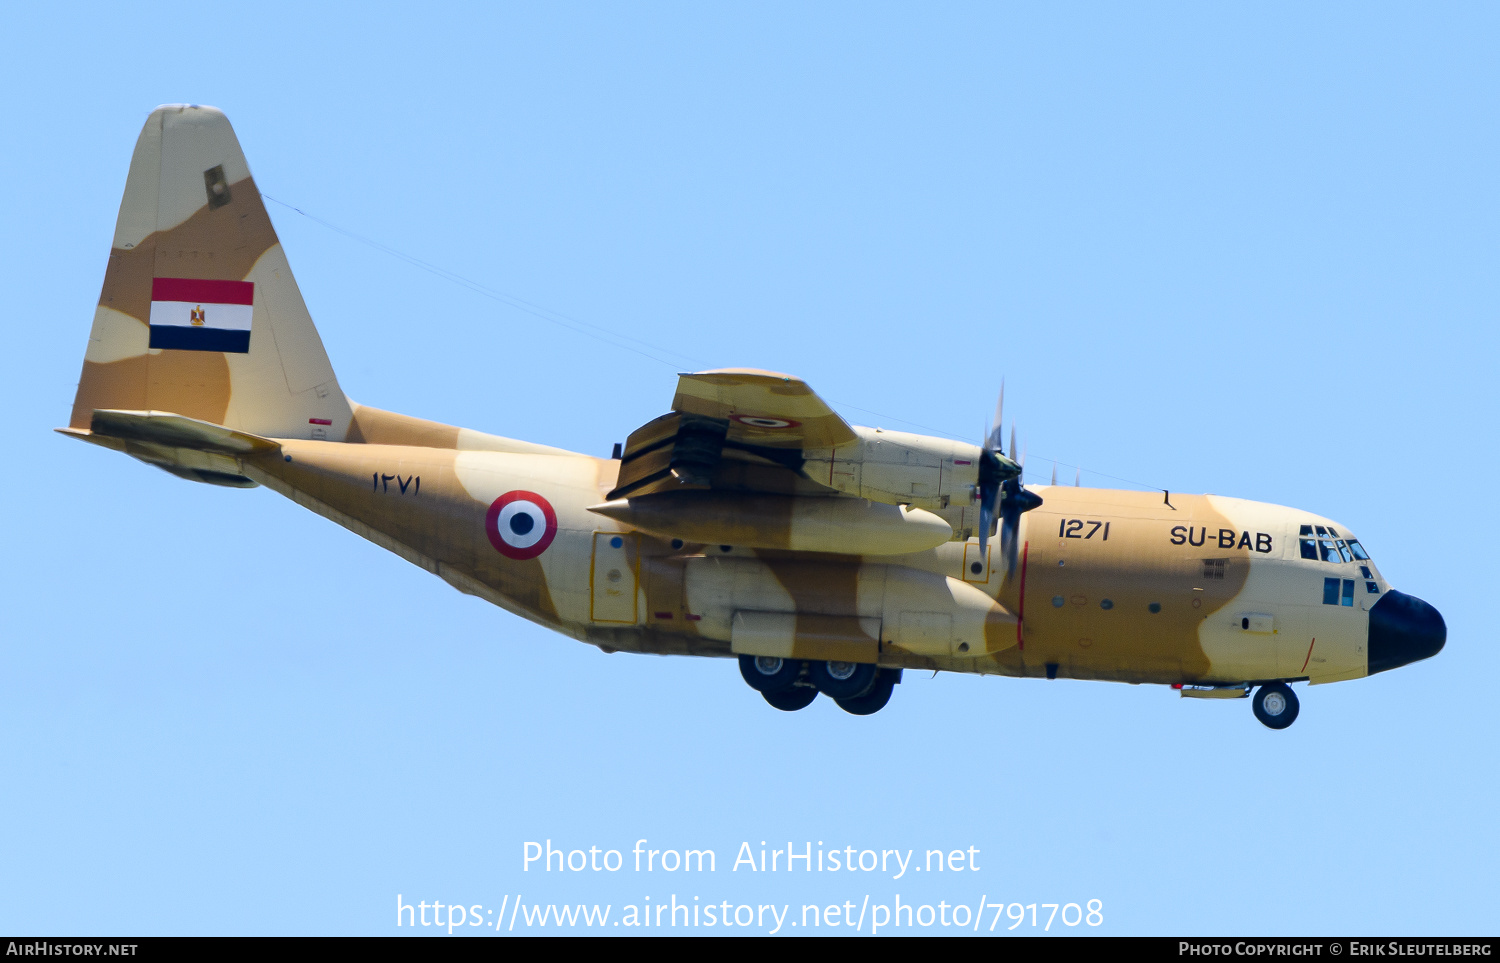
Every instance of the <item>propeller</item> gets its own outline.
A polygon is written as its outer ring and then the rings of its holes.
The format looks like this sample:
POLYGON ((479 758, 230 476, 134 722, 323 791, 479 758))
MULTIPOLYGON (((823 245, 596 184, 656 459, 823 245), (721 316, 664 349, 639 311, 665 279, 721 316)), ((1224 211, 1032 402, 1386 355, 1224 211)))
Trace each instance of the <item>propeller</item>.
MULTIPOLYGON (((1001 547, 1008 577, 1014 575, 1017 559, 1017 545, 1019 538, 1019 527, 1021 515, 1041 505, 1043 501, 1040 497, 1025 489, 1021 481, 1022 471, 1018 470, 1015 475, 1002 483, 1000 508, 1001 518, 1001 547)), ((1024 453, 1017 465, 1019 469, 1024 469, 1024 453)))
MULTIPOLYGON (((1004 386, 1003 381, 994 418, 987 432, 979 468, 979 483, 976 493, 980 506, 979 537, 981 554, 986 551, 988 540, 998 514, 1000 518, 1001 548, 1008 574, 1014 574, 1020 515, 1042 504, 1042 500, 1034 494, 1025 490, 1020 481, 1023 469, 1024 455, 1021 462, 1006 456, 1001 446, 1004 386)), ((1014 423, 1011 427, 1009 448, 1013 455, 1017 451, 1014 423)))
MULTIPOLYGON (((981 555, 986 551, 988 539, 993 528, 1001 499, 1001 487, 1007 478, 1019 473, 1021 467, 1004 455, 1002 445, 1004 385, 1003 380, 994 416, 985 434, 979 467, 979 478, 975 496, 980 506, 979 535, 981 555)), ((1012 434, 1012 449, 1014 449, 1014 428, 1012 434)))

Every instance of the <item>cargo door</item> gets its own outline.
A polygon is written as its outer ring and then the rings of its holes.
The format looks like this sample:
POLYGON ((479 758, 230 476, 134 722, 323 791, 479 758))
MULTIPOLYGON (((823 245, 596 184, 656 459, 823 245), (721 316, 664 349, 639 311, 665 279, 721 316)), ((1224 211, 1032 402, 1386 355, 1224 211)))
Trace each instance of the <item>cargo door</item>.
POLYGON ((637 603, 639 572, 639 535, 634 533, 596 532, 594 536, 591 575, 591 620, 598 622, 635 624, 638 619, 637 603))

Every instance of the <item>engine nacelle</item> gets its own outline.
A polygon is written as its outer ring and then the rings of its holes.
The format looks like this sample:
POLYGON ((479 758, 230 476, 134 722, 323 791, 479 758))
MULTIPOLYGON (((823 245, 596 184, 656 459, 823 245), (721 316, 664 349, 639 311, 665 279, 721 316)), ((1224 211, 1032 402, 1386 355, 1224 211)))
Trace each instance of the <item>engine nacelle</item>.
POLYGON ((689 542, 737 545, 747 547, 862 555, 891 555, 921 552, 949 541, 954 534, 950 524, 935 514, 919 509, 831 495, 808 497, 713 491, 679 491, 621 499, 590 507, 590 511, 664 538, 677 537, 689 542))
POLYGON ((974 499, 983 451, 979 446, 925 435, 851 425, 859 439, 858 444, 834 449, 807 449, 803 471, 809 478, 845 493, 887 504, 904 504, 933 511, 967 505, 974 499))

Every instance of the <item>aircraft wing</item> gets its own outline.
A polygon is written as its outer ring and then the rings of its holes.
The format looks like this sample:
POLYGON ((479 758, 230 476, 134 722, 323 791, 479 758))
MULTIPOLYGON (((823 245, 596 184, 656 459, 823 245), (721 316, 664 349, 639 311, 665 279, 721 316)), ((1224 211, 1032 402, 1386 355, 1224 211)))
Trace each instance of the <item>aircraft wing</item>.
POLYGON ((804 449, 826 449, 855 444, 859 437, 804 381, 788 375, 753 369, 721 369, 681 375, 671 411, 631 433, 624 447, 618 484, 609 499, 687 489, 718 489, 793 494, 806 491, 825 493, 831 490, 800 475, 804 449))

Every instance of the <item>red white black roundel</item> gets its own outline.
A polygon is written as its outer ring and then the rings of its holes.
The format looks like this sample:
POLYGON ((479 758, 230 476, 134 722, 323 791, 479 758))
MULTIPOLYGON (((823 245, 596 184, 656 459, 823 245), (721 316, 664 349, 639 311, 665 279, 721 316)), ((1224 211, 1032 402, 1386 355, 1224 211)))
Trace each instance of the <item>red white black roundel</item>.
POLYGON ((800 427, 800 422, 791 420, 760 416, 737 414, 730 416, 733 421, 748 427, 771 430, 800 427))
POLYGON ((557 518, 552 506, 541 496, 530 491, 516 490, 502 495, 493 502, 486 513, 485 524, 486 534, 494 548, 509 559, 523 560, 535 558, 544 552, 554 539, 557 531, 557 518))

